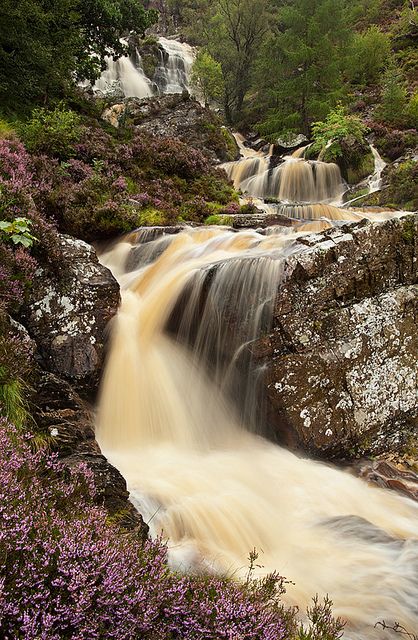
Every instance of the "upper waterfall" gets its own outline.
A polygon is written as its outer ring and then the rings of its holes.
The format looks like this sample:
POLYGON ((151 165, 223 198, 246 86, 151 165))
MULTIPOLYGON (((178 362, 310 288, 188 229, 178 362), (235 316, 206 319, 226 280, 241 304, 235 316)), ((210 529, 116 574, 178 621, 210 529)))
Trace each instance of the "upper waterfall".
POLYGON ((184 90, 189 90, 189 77, 194 58, 194 52, 192 47, 186 43, 162 37, 158 39, 158 64, 152 79, 146 76, 141 55, 137 48, 128 56, 123 56, 116 61, 111 58, 107 58, 107 68, 93 86, 95 91, 107 94, 119 91, 126 97, 133 97, 142 98, 155 95, 180 93, 184 90))

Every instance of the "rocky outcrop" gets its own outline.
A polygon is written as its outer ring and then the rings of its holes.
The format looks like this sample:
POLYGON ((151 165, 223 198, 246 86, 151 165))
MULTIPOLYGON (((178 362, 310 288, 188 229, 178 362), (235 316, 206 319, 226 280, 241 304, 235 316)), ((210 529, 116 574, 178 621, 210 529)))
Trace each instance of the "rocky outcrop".
POLYGON ((95 251, 91 246, 82 241, 65 236, 60 236, 64 274, 59 276, 40 267, 30 293, 30 298, 22 314, 23 322, 37 345, 42 368, 63 377, 80 393, 86 396, 92 396, 97 388, 104 357, 107 323, 116 312, 119 302, 119 287, 109 270, 99 264, 95 251))
POLYGON ((125 481, 117 469, 112 466, 102 454, 95 439, 93 415, 89 408, 69 384, 54 374, 42 372, 36 384, 36 405, 33 411, 33 415, 38 431, 48 443, 49 449, 57 454, 61 462, 68 468, 74 468, 82 464, 91 471, 96 490, 95 500, 97 504, 102 505, 108 510, 110 516, 125 528, 137 530, 143 540, 147 535, 148 529, 141 517, 129 500, 129 494, 125 481))
POLYGON ((131 122, 138 129, 154 136, 177 138, 202 152, 212 163, 217 164, 239 159, 239 149, 232 135, 221 123, 215 114, 185 93, 181 95, 176 94, 142 99, 132 98, 126 99, 123 103, 114 105, 105 110, 102 117, 115 127, 122 120, 131 122))
POLYGON ((418 465, 415 460, 410 457, 401 462, 390 458, 394 456, 384 456, 382 459, 363 461, 357 464, 354 470, 358 475, 367 481, 383 488, 395 490, 411 499, 418 501, 418 465))
POLYGON ((381 223, 360 223, 332 229, 322 234, 306 236, 303 240, 305 251, 287 259, 284 284, 278 289, 272 333, 255 347, 254 352, 266 364, 264 382, 269 405, 269 418, 275 432, 281 440, 318 456, 328 458, 349 458, 355 455, 375 453, 389 449, 395 450, 410 441, 418 426, 418 373, 417 369, 418 337, 417 327, 418 305, 417 267, 418 263, 418 219, 413 215, 381 223))

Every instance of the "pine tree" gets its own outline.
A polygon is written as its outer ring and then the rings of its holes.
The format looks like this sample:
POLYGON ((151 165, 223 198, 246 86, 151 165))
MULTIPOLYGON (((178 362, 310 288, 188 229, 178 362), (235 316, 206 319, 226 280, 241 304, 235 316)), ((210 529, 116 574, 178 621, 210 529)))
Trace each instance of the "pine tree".
POLYGON ((262 58, 258 71, 258 80, 262 89, 261 99, 271 108, 260 128, 265 135, 276 136, 286 131, 302 131, 308 135, 312 121, 324 118, 329 110, 343 96, 342 71, 345 67, 347 45, 350 39, 344 0, 288 0, 280 4, 277 28, 275 33, 265 45, 262 58))

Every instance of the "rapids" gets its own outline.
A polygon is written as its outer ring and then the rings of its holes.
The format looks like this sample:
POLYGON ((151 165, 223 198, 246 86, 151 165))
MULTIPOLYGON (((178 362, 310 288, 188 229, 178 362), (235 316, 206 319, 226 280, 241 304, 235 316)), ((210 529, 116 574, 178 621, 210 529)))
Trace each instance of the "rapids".
POLYGON ((262 438, 262 422, 255 392, 258 371, 252 366, 249 344, 270 328, 275 293, 281 282, 285 257, 307 249, 298 241, 301 231, 270 229, 268 236, 251 230, 236 233, 223 228, 204 228, 158 237, 140 231, 129 235, 101 255, 101 262, 110 268, 121 284, 122 305, 112 327, 112 343, 102 386, 97 421, 97 438, 105 454, 126 478, 131 494, 155 535, 161 533, 168 543, 172 565, 183 570, 207 570, 246 576, 249 552, 256 547, 263 573, 276 569, 290 581, 285 601, 304 610, 315 594, 331 596, 334 614, 348 620, 344 637, 350 640, 380 640, 398 635, 374 627, 376 621, 397 622, 414 632, 418 627, 418 505, 398 495, 370 486, 345 472, 297 456, 262 438), (234 327, 235 339, 226 340, 225 322, 234 327))

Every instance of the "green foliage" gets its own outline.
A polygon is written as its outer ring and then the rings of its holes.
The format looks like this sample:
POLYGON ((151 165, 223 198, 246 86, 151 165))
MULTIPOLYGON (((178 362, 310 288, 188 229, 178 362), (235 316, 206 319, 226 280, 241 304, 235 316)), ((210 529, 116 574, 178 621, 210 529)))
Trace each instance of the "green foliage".
POLYGON ((364 85, 377 83, 381 72, 386 65, 391 53, 390 39, 388 35, 380 30, 376 25, 372 25, 364 33, 355 34, 352 46, 352 53, 348 63, 352 80, 356 83, 364 85))
POLYGON ((33 110, 30 120, 26 123, 21 125, 19 131, 27 149, 32 152, 39 153, 44 153, 62 159, 67 159, 75 155, 75 144, 79 141, 81 134, 81 121, 80 116, 73 111, 66 109, 62 103, 52 111, 42 108, 33 110))
POLYGON ((200 50, 196 57, 195 61, 192 68, 191 80, 192 86, 194 86, 198 94, 201 95, 206 105, 211 101, 218 100, 222 97, 224 87, 221 64, 213 59, 211 55, 204 50, 200 50))
POLYGON ((61 0, 57 2, 48 2, 44 0, 3 0, 0 7, 0 102, 16 110, 22 109, 27 105, 43 102, 50 97, 61 96, 81 78, 95 79, 103 68, 105 55, 120 56, 126 49, 119 39, 126 32, 131 30, 141 34, 157 20, 156 11, 145 11, 139 0, 61 0))
POLYGON ((10 123, 0 118, 0 139, 9 139, 15 137, 16 134, 14 129, 10 123))
POLYGON ((405 113, 407 101, 407 94, 402 75, 395 65, 390 65, 386 71, 383 78, 383 91, 380 105, 377 111, 378 117, 384 122, 394 125, 402 125, 405 121, 405 113))
POLYGON ((28 404, 26 398, 26 386, 21 379, 10 379, 7 374, 7 368, 0 366, 0 416, 6 418, 15 424, 19 428, 23 427, 28 422, 29 418, 28 404))
POLYGON ((415 91, 411 97, 406 108, 406 114, 408 122, 408 125, 418 130, 418 91, 415 91))
POLYGON ((203 32, 207 49, 213 58, 221 64, 224 83, 224 110, 228 122, 238 121, 242 109, 245 97, 251 86, 253 74, 261 43, 269 28, 271 6, 268 0, 217 0, 210 5, 211 11, 203 32))
POLYGON ((383 204, 390 204, 405 210, 412 211, 418 211, 418 162, 413 160, 409 160, 399 164, 390 171, 388 178, 388 187, 382 192, 383 204))
POLYGON ((214 214, 207 217, 204 223, 206 225, 231 226, 233 222, 233 218, 230 216, 222 215, 218 215, 214 214))
POLYGON ((344 107, 340 104, 329 113, 325 121, 315 122, 312 126, 313 145, 310 149, 310 153, 317 154, 323 153, 323 159, 327 161, 335 161, 344 154, 343 141, 350 140, 361 145, 366 145, 365 136, 367 132, 367 128, 358 116, 347 115, 344 107))
POLYGON ((346 15, 344 9, 344 0, 322 0, 315 2, 308 0, 296 0, 282 2, 278 15, 278 29, 264 44, 258 69, 257 78, 261 91, 261 98, 268 113, 260 120, 259 129, 262 134, 272 139, 280 137, 287 131, 302 131, 309 135, 311 122, 324 117, 343 95, 342 70, 346 67, 345 57, 350 37, 346 15))
POLYGON ((23 217, 18 217, 11 221, 0 221, 0 239, 5 239, 12 242, 15 246, 19 244, 29 249, 38 239, 30 233, 30 228, 32 224, 31 220, 23 217))

